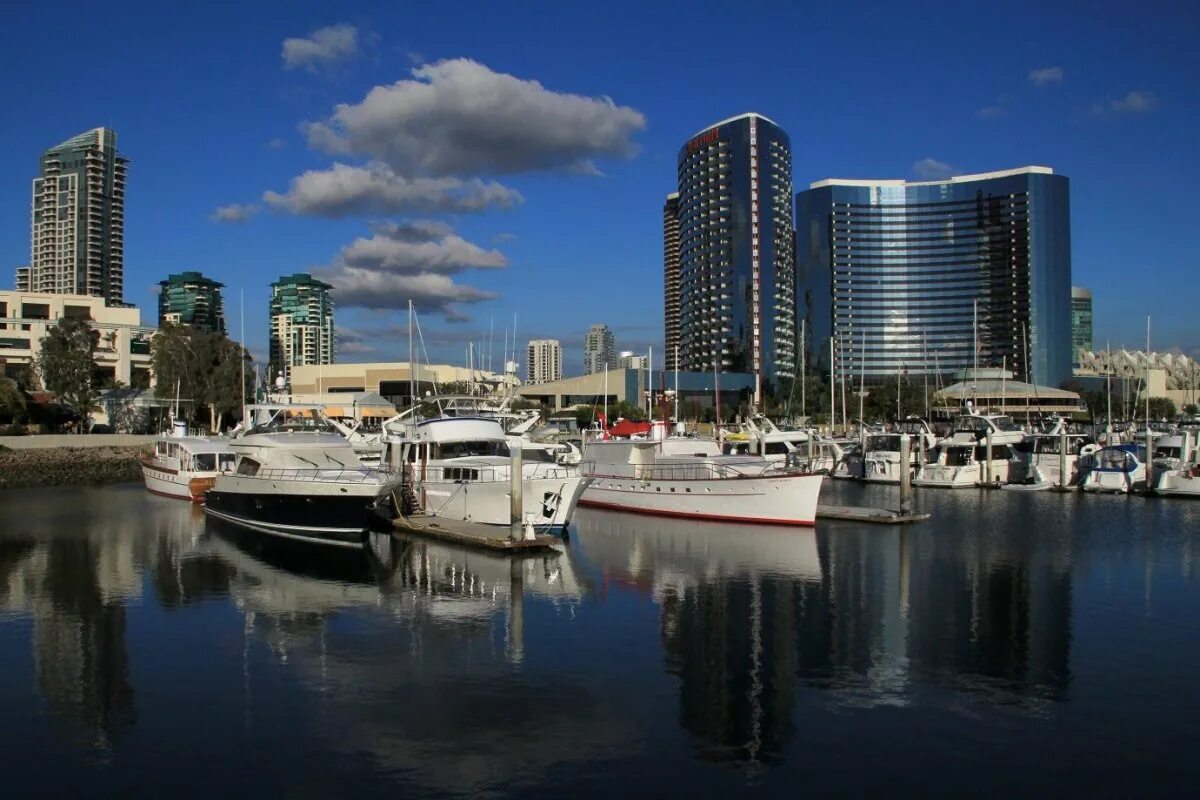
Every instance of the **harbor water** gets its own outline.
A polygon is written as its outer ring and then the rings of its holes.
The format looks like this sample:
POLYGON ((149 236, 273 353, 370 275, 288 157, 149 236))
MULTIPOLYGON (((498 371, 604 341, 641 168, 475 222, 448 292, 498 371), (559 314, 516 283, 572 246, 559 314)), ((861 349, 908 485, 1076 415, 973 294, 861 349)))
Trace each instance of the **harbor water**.
MULTIPOLYGON (((268 545, 207 524, 201 509, 129 486, 0 492, 0 762, 5 796, 559 797, 564 796, 966 795, 1181 796, 1200 782, 1200 503, 1138 497, 929 490, 916 494, 916 510, 933 512, 933 520, 906 528, 820 521, 814 530, 698 524, 579 509, 563 554, 511 560, 411 538, 382 543, 371 555, 268 545)), ((822 502, 896 507, 895 488, 825 483, 822 502)))

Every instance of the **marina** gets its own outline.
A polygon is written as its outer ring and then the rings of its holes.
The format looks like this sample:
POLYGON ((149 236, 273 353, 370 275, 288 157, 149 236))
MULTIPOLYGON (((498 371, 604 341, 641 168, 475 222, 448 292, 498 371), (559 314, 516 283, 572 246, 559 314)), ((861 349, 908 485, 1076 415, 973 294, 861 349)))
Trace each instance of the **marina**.
MULTIPOLYGON (((273 796, 295 790, 344 795, 551 796, 568 780, 576 793, 593 796, 632 772, 644 788, 685 794, 785 792, 802 780, 816 793, 918 792, 926 784, 911 764, 925 752, 954 752, 940 767, 939 786, 952 794, 973 794, 986 771, 991 792, 1043 793, 1061 788, 1100 794, 1154 771, 1153 796, 1179 796, 1200 778, 1191 750, 1199 729, 1194 682, 1200 659, 1197 637, 1200 504, 1136 496, 962 491, 914 493, 914 511, 934 514, 919 526, 884 526, 821 519, 813 529, 689 522, 583 508, 574 516, 570 540, 539 556, 503 557, 401 533, 378 553, 301 545, 240 533, 192 506, 129 484, 95 489, 12 490, 0 498, 0 700, 7 712, 0 733, 9 791, 17 797, 46 788, 43 765, 54 764, 55 779, 107 796, 133 783, 154 794, 188 793, 197 757, 206 760, 206 779, 273 796)), ((898 488, 833 481, 822 488, 823 501, 844 506, 897 507, 898 488)))

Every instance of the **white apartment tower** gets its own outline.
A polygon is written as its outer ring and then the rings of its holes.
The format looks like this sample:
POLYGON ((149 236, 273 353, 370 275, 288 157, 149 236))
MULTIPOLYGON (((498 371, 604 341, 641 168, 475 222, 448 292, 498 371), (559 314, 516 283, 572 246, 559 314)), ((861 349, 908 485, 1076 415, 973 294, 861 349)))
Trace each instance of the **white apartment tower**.
POLYGON ((530 340, 528 345, 526 366, 527 370, 527 376, 526 383, 531 385, 560 380, 562 376, 562 350, 560 342, 554 339, 530 340))
POLYGON ((76 136, 46 151, 40 159, 40 174, 32 183, 31 262, 26 272, 18 271, 18 283, 27 291, 46 293, 100 296, 109 305, 123 305, 124 208, 127 160, 118 155, 116 132, 106 128, 96 128, 76 136))
POLYGON ((590 327, 585 336, 584 351, 584 375, 603 372, 614 365, 615 347, 614 335, 607 325, 599 324, 590 327))

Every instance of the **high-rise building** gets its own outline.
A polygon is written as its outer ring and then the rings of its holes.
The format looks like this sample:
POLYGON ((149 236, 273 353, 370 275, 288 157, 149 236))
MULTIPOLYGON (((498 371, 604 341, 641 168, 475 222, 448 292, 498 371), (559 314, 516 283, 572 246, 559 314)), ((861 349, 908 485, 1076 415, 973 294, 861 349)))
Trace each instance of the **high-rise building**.
POLYGON ((46 151, 41 157, 39 176, 33 180, 31 261, 25 289, 33 292, 101 296, 110 305, 121 305, 123 301, 124 210, 127 161, 116 150, 116 133, 106 128, 98 128, 78 135, 46 151))
POLYGON ((1070 286, 1071 268, 1068 179, 1043 166, 1023 168, 923 182, 896 180, 822 180, 796 195, 798 283, 803 294, 799 306, 810 330, 811 363, 829 365, 830 337, 835 341, 837 373, 877 382, 899 373, 950 372, 977 367, 1006 367, 1021 378, 1052 387, 1071 376, 1070 286))
POLYGON ((1084 352, 1091 352, 1093 348, 1093 324, 1092 293, 1087 288, 1071 286, 1071 293, 1072 359, 1073 364, 1078 365, 1080 361, 1080 354, 1084 352))
POLYGON ((160 282, 159 303, 159 326, 165 323, 182 324, 214 332, 225 333, 226 327, 221 289, 224 285, 195 271, 189 271, 173 275, 160 282))
POLYGON ((605 324, 598 324, 590 327, 585 336, 584 351, 584 374, 592 374, 602 372, 613 366, 615 354, 615 343, 612 331, 605 324))
POLYGON ((648 368, 648 356, 636 354, 632 351, 623 351, 618 355, 615 366, 618 368, 643 370, 648 368))
POLYGON ((562 350, 560 342, 554 339, 531 340, 528 344, 526 368, 527 374, 526 384, 532 385, 559 380, 563 377, 562 366, 562 350))
POLYGON ((16 267, 16 273, 15 290, 19 292, 30 292, 31 277, 30 274, 30 267, 26 266, 16 267))
POLYGON ((679 193, 672 193, 667 195, 663 210, 664 250, 664 334, 666 369, 673 372, 676 368, 676 354, 679 346, 680 276, 679 207, 679 193))
POLYGON ((332 287, 304 273, 283 277, 271 284, 269 346, 269 356, 272 375, 290 378, 290 367, 299 365, 331 364, 334 357, 334 306, 329 292, 332 287))
POLYGON ((678 157, 679 309, 679 367, 684 370, 709 371, 719 362, 723 371, 753 373, 760 384, 793 375, 796 355, 795 252, 791 205, 791 156, 788 135, 773 122, 758 114, 749 113, 720 122, 701 131, 680 149, 678 157))

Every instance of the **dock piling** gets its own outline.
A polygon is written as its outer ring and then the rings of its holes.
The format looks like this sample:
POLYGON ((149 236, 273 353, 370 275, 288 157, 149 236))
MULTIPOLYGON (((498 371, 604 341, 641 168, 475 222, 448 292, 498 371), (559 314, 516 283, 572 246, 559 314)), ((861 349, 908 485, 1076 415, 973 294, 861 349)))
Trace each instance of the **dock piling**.
POLYGON ((1068 437, 1065 423, 1060 432, 1060 451, 1059 458, 1060 476, 1059 487, 1064 489, 1070 484, 1070 478, 1067 467, 1067 457, 1068 437))
POLYGON ((992 445, 992 437, 989 430, 985 440, 985 456, 984 483, 985 487, 990 487, 992 483, 992 456, 993 452, 992 445))
POLYGON ((522 491, 523 477, 523 468, 521 447, 519 442, 510 444, 510 539, 515 542, 522 541, 524 537, 523 524, 523 495, 522 491))
POLYGON ((1153 432, 1150 426, 1148 419, 1145 435, 1145 489, 1147 493, 1152 493, 1154 484, 1153 443, 1153 432))
POLYGON ((908 516, 912 514, 912 495, 911 452, 911 436, 903 433, 900 438, 899 468, 900 472, 900 501, 899 512, 901 516, 908 516))

